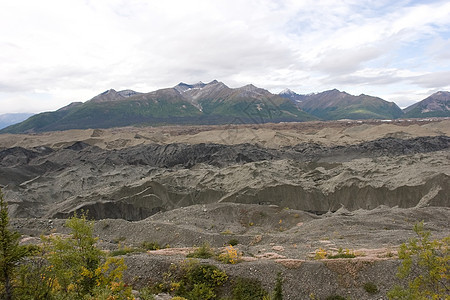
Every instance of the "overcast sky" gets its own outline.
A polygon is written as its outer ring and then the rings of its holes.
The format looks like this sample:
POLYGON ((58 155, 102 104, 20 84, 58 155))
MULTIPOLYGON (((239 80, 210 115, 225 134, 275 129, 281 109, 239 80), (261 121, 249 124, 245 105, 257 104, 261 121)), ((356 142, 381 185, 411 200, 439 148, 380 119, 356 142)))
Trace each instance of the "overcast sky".
POLYGON ((206 82, 216 79, 234 88, 250 83, 276 93, 287 87, 301 94, 324 91, 335 88, 356 95, 363 93, 379 97, 405 107, 439 90, 450 90, 450 1, 334 0, 208 0, 200 1, 90 0, 0 0, 0 113, 21 112, 37 112, 54 110, 74 101, 85 101, 108 89, 131 89, 142 92, 173 86, 182 81, 187 83, 206 82))

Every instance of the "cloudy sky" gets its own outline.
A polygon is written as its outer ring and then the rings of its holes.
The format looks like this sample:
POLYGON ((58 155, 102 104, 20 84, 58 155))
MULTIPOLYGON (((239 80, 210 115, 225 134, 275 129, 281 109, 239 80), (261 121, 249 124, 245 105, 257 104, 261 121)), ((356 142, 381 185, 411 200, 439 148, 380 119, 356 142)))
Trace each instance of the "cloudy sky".
POLYGON ((233 88, 251 83, 277 93, 286 87, 302 94, 327 90, 335 88, 356 95, 363 93, 379 97, 405 107, 439 90, 450 90, 450 1, 334 0, 158 0, 0 0, 0 113, 21 112, 39 112, 57 109, 73 101, 85 101, 110 88, 118 90, 127 88, 143 92, 174 86, 181 81, 191 83, 216 79, 233 88))

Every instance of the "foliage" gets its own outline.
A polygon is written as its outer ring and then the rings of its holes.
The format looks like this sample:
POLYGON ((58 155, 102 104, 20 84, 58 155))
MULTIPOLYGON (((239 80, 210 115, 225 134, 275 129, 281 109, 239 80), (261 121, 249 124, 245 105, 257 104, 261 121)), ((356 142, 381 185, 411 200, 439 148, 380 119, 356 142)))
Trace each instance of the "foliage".
POLYGON ((198 260, 190 259, 179 265, 172 265, 168 272, 165 273, 163 282, 159 285, 161 291, 166 292, 189 299, 215 299, 217 295, 217 288, 225 283, 228 279, 227 274, 215 266, 207 264, 200 264, 198 260))
POLYGON ((144 241, 143 243, 142 241, 141 247, 146 250, 148 251, 151 250, 158 250, 162 248, 160 247, 159 243, 155 242, 144 241))
POLYGON ((217 259, 222 262, 228 264, 236 264, 240 261, 242 254, 237 251, 234 247, 230 245, 225 248, 225 253, 220 254, 217 259))
POLYGON ((345 249, 345 251, 341 248, 339 248, 338 251, 338 253, 333 255, 334 254, 328 254, 327 257, 328 259, 345 258, 355 258, 356 256, 354 252, 349 249, 345 249))
POLYGON ((263 298, 268 296, 267 291, 262 287, 261 282, 255 279, 243 278, 239 278, 234 281, 233 293, 233 300, 259 300, 263 298))
POLYGON ((324 248, 319 248, 315 253, 314 259, 319 260, 324 259, 328 259, 347 258, 354 258, 357 256, 356 255, 353 251, 349 249, 345 249, 345 251, 341 248, 340 247, 337 254, 328 253, 327 250, 323 249, 324 248))
POLYGON ((421 222, 414 226, 414 232, 418 235, 407 243, 402 244, 398 253, 399 258, 403 260, 397 275, 401 279, 409 279, 407 287, 396 286, 388 292, 389 299, 447 299, 449 294, 450 288, 449 282, 450 278, 448 267, 450 259, 449 252, 450 235, 440 240, 430 240, 430 231, 424 231, 424 224, 421 222))
POLYGON ((103 252, 99 249, 95 247, 96 239, 92 235, 93 226, 92 222, 87 221, 85 214, 78 218, 76 215, 66 221, 66 226, 72 230, 70 238, 63 238, 59 236, 48 238, 49 252, 47 256, 49 263, 53 266, 60 290, 65 291, 71 290, 76 294, 80 296, 91 292, 96 285, 98 278, 95 271, 100 267, 101 260, 104 256, 103 252))
POLYGON ((214 249, 212 249, 210 245, 207 243, 205 243, 203 244, 193 252, 188 254, 187 257, 190 258, 200 258, 207 259, 213 257, 215 254, 214 249))
POLYGON ((321 248, 317 249, 319 250, 316 250, 314 258, 315 259, 317 260, 324 259, 327 257, 327 251, 325 249, 321 248))
POLYGON ((16 293, 17 298, 22 299, 51 299, 53 296, 53 289, 57 284, 56 278, 53 274, 53 268, 44 257, 45 257, 47 247, 40 247, 40 251, 34 253, 34 256, 29 258, 20 265, 15 281, 17 286, 16 293))
POLYGON ((118 249, 111 252, 110 254, 111 256, 115 256, 126 255, 132 253, 143 252, 146 250, 142 248, 139 248, 131 247, 124 245, 123 246, 120 242, 118 248, 118 249))
POLYGON ((364 287, 365 291, 370 294, 375 294, 379 292, 378 288, 375 283, 370 282, 366 282, 363 287, 364 287))
MULTIPOLYGON (((147 287, 145 287, 139 291, 139 299, 144 300, 154 300, 155 298, 153 294, 151 289, 147 287)), ((173 300, 173 298, 171 299, 173 300)))
POLYGON ((122 258, 108 257, 99 249, 95 245, 97 239, 93 237, 93 222, 87 220, 85 213, 79 217, 75 215, 66 221, 66 225, 72 231, 69 237, 65 238, 60 236, 43 238, 45 251, 43 257, 48 263, 48 265, 34 269, 41 277, 43 282, 51 291, 54 297, 61 299, 123 299, 132 298, 131 289, 124 284, 122 280, 123 271, 127 268, 122 258))
POLYGON ((0 281, 0 293, 3 299, 12 299, 14 290, 13 281, 18 262, 22 260, 28 253, 27 248, 19 245, 20 234, 9 229, 9 223, 8 206, 4 198, 0 188, 0 281))
POLYGON ((228 241, 228 245, 235 246, 239 244, 239 241, 236 239, 231 239, 228 241))
POLYGON ((282 300, 283 298, 282 285, 283 287, 283 280, 281 276, 281 272, 278 272, 277 274, 275 287, 273 296, 273 300, 282 300))

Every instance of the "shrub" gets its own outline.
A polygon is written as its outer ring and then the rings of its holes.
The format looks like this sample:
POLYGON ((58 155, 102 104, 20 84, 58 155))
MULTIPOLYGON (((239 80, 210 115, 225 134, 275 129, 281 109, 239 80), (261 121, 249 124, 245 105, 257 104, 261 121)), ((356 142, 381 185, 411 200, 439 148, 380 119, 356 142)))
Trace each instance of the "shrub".
MULTIPOLYGON (((139 299, 144 300, 154 300, 155 298, 150 288, 146 287, 139 291, 139 299)), ((173 297, 172 300, 174 299, 173 297)))
POLYGON ((213 257, 215 254, 214 250, 212 249, 208 243, 204 243, 203 245, 198 248, 193 252, 188 254, 187 257, 190 258, 200 258, 207 259, 213 257))
POLYGON ((277 275, 275 287, 274 291, 273 300, 281 300, 283 299, 283 295, 282 289, 283 281, 281 276, 281 272, 278 272, 277 275))
POLYGON ((161 249, 160 245, 156 242, 154 242, 144 241, 143 243, 142 241, 141 247, 146 250, 149 251, 153 250, 157 250, 161 249))
POLYGON ((46 280, 51 287, 53 293, 63 299, 72 299, 93 296, 89 299, 96 299, 101 298, 99 292, 103 295, 110 292, 110 295, 122 299, 127 297, 131 297, 131 288, 125 286, 122 280, 123 271, 127 268, 122 259, 111 257, 106 259, 105 254, 95 246, 97 239, 93 237, 93 222, 87 220, 86 213, 78 217, 75 215, 66 221, 66 226, 72 230, 69 238, 54 237, 48 238, 41 237, 45 243, 46 251, 44 257, 50 264, 46 280))
POLYGON ((189 299, 215 299, 217 292, 217 288, 225 283, 228 279, 227 274, 215 266, 207 264, 200 264, 198 260, 189 259, 178 265, 173 265, 164 275, 164 279, 162 283, 158 285, 161 291, 166 292, 189 299))
POLYGON ((234 247, 230 245, 225 248, 225 253, 220 254, 217 259, 222 262, 228 264, 236 264, 241 261, 240 260, 241 255, 234 247))
POLYGON ((231 239, 228 241, 228 245, 235 246, 239 244, 239 241, 236 239, 231 239))
POLYGON ((262 287, 261 282, 255 279, 243 278, 239 278, 234 281, 232 295, 233 293, 233 300, 259 300, 263 298, 268 296, 267 291, 262 287))
POLYGON ((407 243, 402 244, 398 253, 399 258, 403 260, 399 268, 397 276, 401 279, 410 279, 406 287, 396 286, 388 292, 389 299, 447 299, 449 290, 449 278, 448 267, 450 259, 449 251, 450 235, 440 240, 430 240, 430 231, 424 231, 424 224, 421 222, 414 226, 413 230, 418 235, 407 243))
POLYGON ((318 248, 320 249, 316 250, 314 258, 315 259, 317 260, 324 259, 327 257, 327 251, 322 248, 318 248))
POLYGON ((338 253, 333 255, 333 254, 327 252, 325 249, 319 248, 315 253, 314 259, 318 260, 322 259, 326 259, 349 258, 355 258, 356 256, 356 254, 352 251, 348 249, 345 250, 345 251, 341 248, 339 248, 338 253))
POLYGON ((111 252, 110 254, 111 256, 115 256, 126 255, 132 253, 141 252, 145 249, 143 249, 131 247, 124 245, 119 244, 119 248, 118 249, 111 252))
POLYGON ((371 282, 366 282, 368 283, 365 283, 363 287, 364 287, 365 291, 370 294, 375 294, 379 292, 378 288, 375 284, 371 282))

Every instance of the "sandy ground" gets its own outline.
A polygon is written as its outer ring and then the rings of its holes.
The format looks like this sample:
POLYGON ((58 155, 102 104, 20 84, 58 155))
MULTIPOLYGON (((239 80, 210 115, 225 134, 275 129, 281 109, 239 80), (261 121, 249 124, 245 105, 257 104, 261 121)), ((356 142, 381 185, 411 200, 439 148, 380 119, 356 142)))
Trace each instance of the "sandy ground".
POLYGON ((151 143, 167 144, 176 143, 189 143, 193 144, 204 143, 233 144, 251 143, 273 148, 295 145, 301 143, 318 143, 326 145, 348 145, 386 137, 407 138, 425 136, 450 135, 450 120, 421 121, 415 120, 404 120, 392 122, 370 121, 352 121, 318 122, 248 125, 244 126, 230 125, 221 126, 153 127, 137 128, 133 127, 110 129, 71 130, 65 131, 34 134, 0 134, 0 147, 9 148, 18 146, 28 148, 43 146, 54 148, 62 148, 72 145, 75 141, 80 141, 106 149, 116 149, 151 143))

